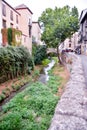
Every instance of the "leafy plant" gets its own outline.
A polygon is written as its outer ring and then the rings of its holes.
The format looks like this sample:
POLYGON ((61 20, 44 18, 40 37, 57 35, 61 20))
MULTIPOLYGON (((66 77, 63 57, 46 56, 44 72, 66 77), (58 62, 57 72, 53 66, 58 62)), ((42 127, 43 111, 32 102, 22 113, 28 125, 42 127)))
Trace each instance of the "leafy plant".
POLYGON ((34 63, 37 64, 41 64, 43 59, 45 59, 47 55, 46 52, 46 46, 44 45, 42 46, 38 46, 35 54, 34 55, 34 63))
POLYGON ((15 85, 13 84, 10 86, 14 89, 15 89, 15 85))
POLYGON ((48 59, 44 59, 42 62, 43 67, 44 66, 47 66, 50 62, 50 60, 48 59))
POLYGON ((28 49, 22 46, 18 47, 7 46, 9 47, 0 48, 0 68, 1 72, 0 74, 0 78, 4 80, 0 80, 2 81, 10 79, 12 79, 21 75, 28 73, 30 66, 32 70, 33 68, 34 70, 34 64, 32 59, 30 55, 28 50, 26 50, 28 49))
POLYGON ((12 28, 8 28, 7 33, 8 31, 8 44, 11 45, 12 43, 12 28))
POLYGON ((57 47, 58 44, 62 42, 68 37, 70 37, 73 33, 74 35, 74 32, 78 31, 79 27, 79 22, 78 15, 79 17, 78 9, 76 7, 70 8, 70 7, 66 5, 67 6, 65 6, 61 8, 55 7, 55 9, 48 8, 44 11, 43 12, 39 18, 39 22, 40 22, 42 26, 43 32, 41 39, 46 42, 44 43, 49 47, 55 47, 53 48, 57 47))
POLYGON ((6 98, 6 95, 2 93, 1 95, 0 93, 0 102, 6 98))
MULTIPOLYGON (((56 94, 59 87, 61 83, 61 79, 59 76, 55 76, 53 73, 53 71, 50 71, 50 78, 47 84, 43 84, 39 82, 36 82, 31 84, 23 91, 15 96, 10 102, 3 106, 2 111, 0 114, 0 130, 46 130, 48 129, 51 122, 52 116, 53 116, 55 107, 59 99, 59 98, 56 94)), ((35 71, 35 75, 39 74, 37 73, 39 72, 35 71)))
POLYGON ((21 122, 22 118, 21 119, 20 113, 19 113, 15 111, 16 112, 10 112, 7 114, 6 115, 5 117, 4 115, 1 119, 0 117, 0 130, 20 130, 21 126, 21 122))
POLYGON ((35 80, 40 74, 39 70, 34 70, 34 74, 33 72, 32 76, 35 80))

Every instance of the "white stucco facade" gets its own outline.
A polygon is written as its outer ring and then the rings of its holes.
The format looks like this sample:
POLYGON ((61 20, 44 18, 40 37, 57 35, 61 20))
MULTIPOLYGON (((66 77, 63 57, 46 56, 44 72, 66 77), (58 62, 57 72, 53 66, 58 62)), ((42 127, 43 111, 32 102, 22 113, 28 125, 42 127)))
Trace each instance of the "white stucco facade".
POLYGON ((41 38, 41 30, 40 26, 38 22, 33 22, 32 25, 32 35, 34 38, 34 42, 39 45, 42 45, 41 38))
MULTIPOLYGON (((1 6, 0 11, 0 31, 2 27, 2 0, 0 0, 0 8, 1 6)), ((2 44, 2 34, 0 32, 0 48, 2 44)))

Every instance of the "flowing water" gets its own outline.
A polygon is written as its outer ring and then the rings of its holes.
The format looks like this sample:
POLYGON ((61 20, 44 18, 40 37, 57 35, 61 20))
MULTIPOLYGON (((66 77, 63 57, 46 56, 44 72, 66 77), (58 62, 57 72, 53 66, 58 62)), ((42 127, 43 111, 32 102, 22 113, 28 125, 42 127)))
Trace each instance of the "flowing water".
POLYGON ((43 68, 43 72, 40 74, 39 81, 43 83, 46 83, 49 79, 48 71, 51 70, 52 67, 54 66, 55 62, 56 61, 52 60, 51 61, 47 66, 43 68))
MULTIPOLYGON (((40 75, 39 81, 45 84, 49 79, 48 71, 51 70, 52 67, 54 66, 55 62, 56 61, 52 60, 51 61, 48 65, 48 66, 43 68, 43 71, 40 75)), ((10 98, 11 99, 18 93, 24 90, 29 84, 28 84, 26 85, 25 85, 16 92, 12 92, 10 96, 7 98, 1 103, 0 104, 0 112, 2 110, 2 106, 8 102, 9 100, 10 102, 10 98)))

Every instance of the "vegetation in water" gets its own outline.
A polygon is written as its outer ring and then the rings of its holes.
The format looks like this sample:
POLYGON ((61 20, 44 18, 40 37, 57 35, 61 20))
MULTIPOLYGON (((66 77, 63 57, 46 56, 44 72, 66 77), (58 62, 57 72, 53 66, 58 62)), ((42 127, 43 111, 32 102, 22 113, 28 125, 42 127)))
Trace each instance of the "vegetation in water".
MULTIPOLYGON (((61 79, 59 76, 55 76, 53 73, 53 71, 50 71, 50 78, 47 84, 43 84, 39 82, 37 82, 33 83, 29 86, 22 92, 16 95, 10 102, 3 106, 3 109, 1 113, 0 111, 0 130, 46 130, 49 128, 51 121, 52 118, 54 113, 55 107, 59 99, 59 95, 58 97, 56 94, 61 83, 61 79)), ((37 71, 36 74, 38 73, 37 71)))

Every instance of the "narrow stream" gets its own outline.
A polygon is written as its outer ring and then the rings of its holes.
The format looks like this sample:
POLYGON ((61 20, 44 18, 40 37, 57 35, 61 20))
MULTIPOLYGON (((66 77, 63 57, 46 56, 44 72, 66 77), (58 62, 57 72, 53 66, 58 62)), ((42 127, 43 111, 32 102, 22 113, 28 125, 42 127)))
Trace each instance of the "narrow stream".
POLYGON ((41 73, 38 81, 39 81, 45 84, 45 82, 46 84, 49 79, 48 71, 51 70, 52 67, 54 66, 55 62, 56 61, 52 60, 51 61, 47 66, 43 68, 43 72, 41 73))
MULTIPOLYGON (((52 67, 54 66, 55 62, 56 61, 52 60, 51 61, 48 65, 48 66, 43 68, 43 72, 41 73, 38 81, 39 81, 45 84, 49 79, 48 71, 51 70, 52 67)), ((9 100, 10 102, 10 98, 11 99, 18 93, 22 91, 29 85, 31 84, 29 83, 25 85, 21 88, 19 88, 21 89, 15 92, 12 92, 10 96, 7 98, 1 103, 0 104, 0 112, 2 110, 2 106, 8 102, 9 100)))

